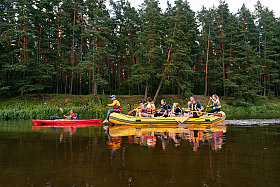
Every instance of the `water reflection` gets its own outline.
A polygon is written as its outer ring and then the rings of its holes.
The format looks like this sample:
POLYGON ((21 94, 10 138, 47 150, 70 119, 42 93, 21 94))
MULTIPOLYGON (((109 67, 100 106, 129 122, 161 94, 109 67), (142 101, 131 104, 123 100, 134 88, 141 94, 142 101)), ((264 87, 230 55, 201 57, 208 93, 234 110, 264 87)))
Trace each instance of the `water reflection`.
POLYGON ((151 148, 154 148, 158 145, 160 145, 162 150, 165 150, 170 143, 176 147, 181 146, 181 142, 187 142, 192 146, 192 151, 198 151, 199 148, 207 145, 211 146, 212 150, 217 151, 221 149, 226 137, 225 135, 226 131, 226 126, 220 125, 209 127, 202 126, 180 127, 176 126, 170 127, 160 127, 138 126, 117 125, 110 127, 104 127, 108 136, 108 148, 112 150, 112 153, 115 153, 122 145, 123 137, 127 137, 128 141, 123 143, 133 144, 137 144, 151 148))
POLYGON ((51 129, 48 131, 53 132, 59 132, 60 134, 60 139, 59 137, 60 143, 63 140, 64 134, 69 134, 69 135, 71 138, 73 134, 77 132, 77 128, 85 128, 87 127, 100 125, 100 123, 91 123, 87 124, 68 124, 50 125, 36 125, 36 124, 32 126, 32 130, 40 130, 45 129, 43 130, 51 129))
MULTIPOLYGON (((123 126, 111 127, 107 135, 100 125, 83 128, 78 127, 70 137, 70 129, 43 127, 39 130, 32 129, 32 121, 6 121, 0 123, 0 182, 1 186, 153 186, 275 186, 279 186, 279 172, 280 164, 279 160, 280 150, 280 124, 262 125, 242 125, 238 123, 215 129, 188 127, 184 128, 166 127, 157 128, 149 127, 127 127, 123 126), (60 143, 60 136, 63 131, 63 138, 60 143)), ((267 124, 266 120, 261 124, 267 124)))

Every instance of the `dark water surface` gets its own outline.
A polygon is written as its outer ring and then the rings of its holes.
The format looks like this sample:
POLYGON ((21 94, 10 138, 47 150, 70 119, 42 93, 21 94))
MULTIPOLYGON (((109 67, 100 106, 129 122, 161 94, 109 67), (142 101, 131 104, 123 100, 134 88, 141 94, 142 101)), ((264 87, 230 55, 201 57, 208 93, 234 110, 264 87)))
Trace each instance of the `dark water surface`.
POLYGON ((280 186, 280 119, 270 119, 252 120, 245 120, 225 120, 224 125, 213 128, 197 127, 163 127, 159 128, 153 127, 133 127, 117 126, 109 128, 109 132, 104 130, 102 126, 94 126, 78 128, 54 128, 48 127, 32 128, 32 121, 0 121, 0 186, 162 186, 275 186, 280 186))

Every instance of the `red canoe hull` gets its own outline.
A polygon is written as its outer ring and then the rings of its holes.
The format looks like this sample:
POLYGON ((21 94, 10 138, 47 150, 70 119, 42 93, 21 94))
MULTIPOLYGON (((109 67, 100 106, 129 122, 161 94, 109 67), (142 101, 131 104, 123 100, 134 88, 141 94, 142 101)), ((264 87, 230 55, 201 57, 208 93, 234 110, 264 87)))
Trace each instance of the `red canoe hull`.
POLYGON ((66 126, 70 126, 74 124, 77 124, 83 126, 81 125, 90 124, 99 124, 100 126, 101 120, 102 119, 85 120, 69 119, 56 119, 54 120, 33 120, 31 121, 35 124, 33 125, 57 125, 55 126, 61 125, 66 126))

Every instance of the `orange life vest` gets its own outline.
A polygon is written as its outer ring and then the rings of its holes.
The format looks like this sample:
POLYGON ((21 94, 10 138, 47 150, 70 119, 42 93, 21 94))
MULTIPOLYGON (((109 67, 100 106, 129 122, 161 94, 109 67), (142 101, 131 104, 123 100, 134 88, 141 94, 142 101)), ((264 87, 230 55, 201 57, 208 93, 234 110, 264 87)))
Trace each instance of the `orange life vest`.
POLYGON ((156 113, 155 109, 156 111, 155 104, 154 103, 150 103, 151 107, 152 105, 152 110, 148 108, 147 109, 147 114, 155 114, 156 113))

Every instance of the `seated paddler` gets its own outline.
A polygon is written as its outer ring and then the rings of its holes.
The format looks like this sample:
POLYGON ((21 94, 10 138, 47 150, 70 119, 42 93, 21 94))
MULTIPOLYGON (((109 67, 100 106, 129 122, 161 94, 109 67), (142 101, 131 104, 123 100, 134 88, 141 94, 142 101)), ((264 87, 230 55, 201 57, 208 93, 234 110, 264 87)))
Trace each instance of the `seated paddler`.
POLYGON ((170 113, 169 114, 170 117, 183 116, 183 112, 181 108, 180 108, 178 103, 173 103, 173 107, 170 113))
POLYGON ((166 104, 166 100, 164 99, 162 99, 161 102, 161 107, 158 111, 154 116, 157 117, 168 117, 168 116, 172 109, 170 105, 166 104))
POLYGON ((209 106, 206 107, 213 107, 213 109, 208 113, 213 113, 220 112, 220 108, 222 107, 220 101, 219 102, 219 97, 215 94, 213 94, 212 97, 209 98, 212 100, 213 104, 209 106))
POLYGON ((136 112, 136 116, 142 117, 141 116, 142 111, 143 113, 147 113, 147 110, 145 110, 146 106, 147 103, 143 104, 143 103, 140 99, 139 103, 139 107, 137 107, 136 112))
MULTIPOLYGON (((66 116, 64 113, 62 108, 59 109, 61 110, 63 117, 65 117, 67 119, 77 119, 77 115, 75 113, 74 114, 72 110, 69 111, 69 116, 66 116)), ((63 119, 61 117, 57 116, 50 116, 50 119, 52 120, 59 119, 63 119)))
POLYGON ((105 106, 111 106, 114 108, 109 110, 108 111, 107 116, 105 120, 104 119, 103 123, 107 123, 109 122, 109 118, 110 114, 114 112, 119 113, 121 112, 121 107, 120 103, 117 99, 115 95, 114 95, 110 96, 110 97, 112 101, 112 104, 105 104, 105 106))
POLYGON ((146 110, 146 113, 142 112, 141 114, 142 117, 154 117, 154 115, 156 112, 155 105, 151 98, 152 97, 148 97, 147 99, 147 103, 148 103, 146 107, 147 108, 142 108, 142 111, 145 110, 146 110))
POLYGON ((191 104, 187 107, 189 107, 188 109, 190 110, 191 114, 186 114, 186 118, 182 121, 177 122, 181 124, 183 123, 189 119, 190 118, 199 118, 199 115, 204 108, 200 103, 195 101, 195 97, 193 96, 191 96, 190 98, 191 104))
POLYGON ((65 116, 64 112, 63 114, 63 118, 64 117, 67 119, 77 119, 77 115, 75 113, 74 114, 72 110, 69 111, 69 116, 65 116))

